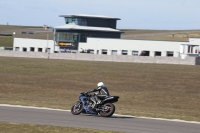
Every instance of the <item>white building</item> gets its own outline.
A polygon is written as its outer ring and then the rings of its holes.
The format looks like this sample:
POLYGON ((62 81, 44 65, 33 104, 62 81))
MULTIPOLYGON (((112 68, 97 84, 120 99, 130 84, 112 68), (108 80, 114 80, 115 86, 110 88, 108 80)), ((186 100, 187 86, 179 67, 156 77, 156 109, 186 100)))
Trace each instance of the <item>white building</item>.
MULTIPOLYGON (((179 57, 182 55, 197 56, 199 53, 200 38, 191 38, 190 37, 189 42, 184 42, 164 41, 160 41, 140 40, 136 40, 116 39, 94 38, 87 38, 87 42, 83 43, 79 43, 78 50, 80 52, 83 50, 87 50, 90 52, 88 53, 96 54, 100 54, 115 55, 113 54, 122 55, 144 56, 149 56, 153 57, 158 56, 168 56, 179 57)), ((55 44, 53 40, 30 39, 16 38, 14 38, 14 45, 13 47, 14 51, 33 52, 48 52, 52 53, 63 52, 63 48, 62 50, 58 45, 53 45, 55 44)))
POLYGON ((164 41, 160 41, 140 40, 136 40, 116 39, 112 39, 92 38, 87 38, 87 42, 85 43, 79 43, 79 52, 83 49, 90 49, 91 53, 98 54, 104 54, 111 55, 115 54, 122 55, 144 56, 152 56, 150 57, 159 56, 169 56, 178 57, 184 54, 185 55, 196 56, 199 52, 199 51, 200 39, 193 39, 192 43, 188 42, 184 42, 164 41))
POLYGON ((70 49, 72 53, 86 51, 93 54, 104 54, 111 55, 115 54, 122 55, 145 56, 149 56, 153 57, 158 56, 168 56, 179 57, 183 55, 186 56, 197 56, 199 53, 200 38, 190 38, 188 42, 165 41, 140 40, 120 39, 121 31, 116 29, 117 20, 121 20, 119 18, 115 18, 103 16, 79 15, 61 15, 65 20, 66 25, 54 27, 54 40, 29 39, 18 38, 14 38, 14 42, 13 49, 14 51, 33 52, 49 52, 53 53, 62 52, 66 52, 66 49, 70 49))
POLYGON ((19 38, 14 38, 13 50, 16 51, 31 52, 46 52, 53 53, 57 51, 59 51, 59 47, 58 46, 54 46, 54 42, 53 40, 49 40, 35 39, 19 38))

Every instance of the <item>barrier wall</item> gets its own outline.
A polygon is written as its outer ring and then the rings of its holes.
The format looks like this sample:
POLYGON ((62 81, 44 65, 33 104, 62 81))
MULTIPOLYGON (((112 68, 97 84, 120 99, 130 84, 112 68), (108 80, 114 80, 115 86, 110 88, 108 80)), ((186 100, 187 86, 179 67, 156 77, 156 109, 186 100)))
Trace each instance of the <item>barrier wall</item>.
POLYGON ((127 62, 144 63, 148 63, 167 64, 173 64, 192 65, 200 65, 200 57, 187 57, 184 59, 179 58, 181 57, 154 57, 140 56, 122 55, 101 55, 95 54, 77 53, 49 53, 51 54, 40 52, 28 52, 10 51, 0 50, 0 56, 11 57, 16 57, 35 58, 43 58, 48 59, 46 58, 53 59, 57 59, 76 60, 80 60, 97 61, 101 61, 120 62, 127 62))
POLYGON ((200 65, 200 58, 196 58, 196 65, 200 65))

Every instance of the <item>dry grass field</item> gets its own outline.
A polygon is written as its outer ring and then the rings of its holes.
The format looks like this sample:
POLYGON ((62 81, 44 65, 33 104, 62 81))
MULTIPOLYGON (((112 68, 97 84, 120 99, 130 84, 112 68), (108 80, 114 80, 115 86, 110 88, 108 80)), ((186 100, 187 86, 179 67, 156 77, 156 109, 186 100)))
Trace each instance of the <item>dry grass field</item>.
POLYGON ((112 131, 98 130, 92 129, 76 128, 68 127, 52 126, 41 125, 27 124, 10 123, 0 123, 0 132, 3 133, 106 133, 121 133, 123 132, 112 131))
POLYGON ((152 40, 169 41, 189 41, 189 37, 200 37, 200 30, 121 30, 124 32, 121 36, 122 39, 130 39, 147 40, 152 40))
POLYGON ((34 29, 38 28, 42 28, 42 25, 41 27, 37 26, 22 26, 8 25, 0 25, 1 32, 2 31, 6 31, 15 30, 24 29, 22 30, 29 29, 34 28, 34 29))
POLYGON ((46 30, 41 26, 42 27, 26 26, 16 26, 4 25, 0 25, 0 47, 3 46, 8 47, 12 47, 13 45, 13 38, 16 37, 21 38, 25 38, 42 39, 47 39, 47 34, 49 34, 49 39, 53 39, 53 34, 52 30, 46 30), (14 31, 15 33, 15 34, 11 36, 1 36, 1 34, 13 34, 14 31), (24 34, 21 32, 31 32, 34 34, 24 34))
MULTIPOLYGON (((147 40, 153 40, 179 41, 189 41, 189 37, 200 37, 200 30, 153 30, 127 29, 119 29, 122 30, 124 32, 121 36, 122 39, 128 39, 147 40)), ((12 36, 0 36, 0 48, 1 46, 12 47, 13 45, 13 37, 25 38, 42 39, 47 39, 47 34, 49 34, 49 39, 53 39, 53 31, 51 30, 46 30, 41 26, 42 27, 26 26, 14 26, 4 25, 0 25, 0 34, 4 33, 8 33, 12 34, 14 31, 16 34, 12 36), (24 34, 20 33, 23 31, 30 31, 34 33, 35 34, 24 34)))
POLYGON ((0 57, 0 104, 28 105, 32 106, 47 107, 65 109, 70 109, 73 103, 77 101, 79 93, 94 88, 99 81, 103 81, 108 88, 111 94, 120 96, 119 102, 115 103, 116 107, 116 113, 139 116, 158 117, 173 119, 180 119, 194 121, 200 121, 200 70, 200 66, 172 65, 148 64, 109 62, 98 62, 82 61, 62 60, 40 59, 18 58, 14 58, 0 57))
POLYGON ((8 47, 13 47, 13 36, 0 36, 0 48, 1 46, 8 47))

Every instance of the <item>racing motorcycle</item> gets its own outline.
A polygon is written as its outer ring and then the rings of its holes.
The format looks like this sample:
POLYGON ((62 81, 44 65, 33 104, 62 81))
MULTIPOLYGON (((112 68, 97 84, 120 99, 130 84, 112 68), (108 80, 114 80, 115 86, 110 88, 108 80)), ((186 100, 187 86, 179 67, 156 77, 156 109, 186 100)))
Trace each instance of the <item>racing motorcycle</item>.
POLYGON ((81 113, 88 113, 88 111, 85 107, 85 106, 94 112, 95 112, 96 115, 100 114, 103 117, 110 117, 114 114, 115 110, 115 107, 113 103, 118 101, 119 97, 120 96, 108 96, 92 94, 82 93, 80 93, 79 97, 79 101, 76 102, 71 108, 71 113, 74 115, 79 115, 81 113), (96 104, 95 99, 95 95, 100 99, 100 103, 98 104, 96 104))

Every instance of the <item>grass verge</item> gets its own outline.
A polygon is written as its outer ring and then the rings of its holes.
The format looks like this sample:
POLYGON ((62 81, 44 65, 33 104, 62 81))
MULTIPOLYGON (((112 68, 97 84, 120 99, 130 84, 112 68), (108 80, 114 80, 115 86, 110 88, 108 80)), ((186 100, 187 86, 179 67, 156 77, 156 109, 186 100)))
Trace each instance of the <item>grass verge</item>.
POLYGON ((58 108, 63 109, 70 109, 72 105, 78 100, 79 93, 94 88, 99 81, 103 81, 108 88, 111 94, 120 96, 119 102, 115 103, 116 109, 116 113, 139 116, 155 117, 159 117, 173 119, 180 119, 194 121, 200 121, 200 79, 200 66, 173 65, 155 64, 124 63, 116 62, 100 62, 82 61, 62 60, 19 58, 14 58, 0 57, 0 103, 3 104, 26 105, 42 107, 58 108))
POLYGON ((0 122, 0 127, 1 133, 106 133, 121 133, 123 132, 111 131, 101 130, 91 129, 79 128, 67 127, 53 126, 41 125, 27 124, 11 123, 0 122))

